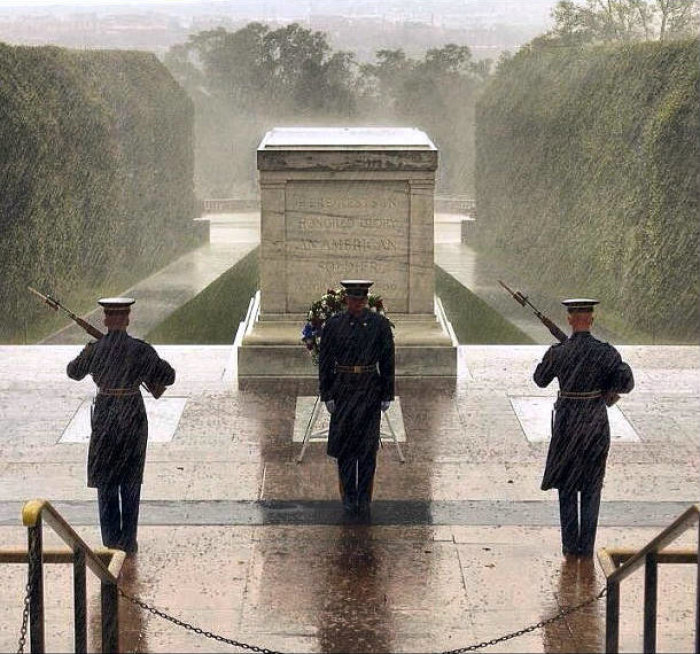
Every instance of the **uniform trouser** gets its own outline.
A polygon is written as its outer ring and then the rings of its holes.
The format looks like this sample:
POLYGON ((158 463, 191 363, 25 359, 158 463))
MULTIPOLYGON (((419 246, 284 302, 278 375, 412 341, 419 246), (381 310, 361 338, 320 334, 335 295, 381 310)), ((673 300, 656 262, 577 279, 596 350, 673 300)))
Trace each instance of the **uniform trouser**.
POLYGON ((376 468, 376 451, 370 451, 360 456, 338 456, 338 467, 343 503, 346 508, 366 507, 372 499, 373 481, 376 468))
POLYGON ((559 489, 559 501, 562 545, 563 553, 591 555, 593 552, 596 534, 601 496, 602 485, 598 485, 580 491, 580 519, 579 515, 579 501, 578 497, 579 491, 564 489, 559 489))
POLYGON ((135 550, 137 539, 137 532, 141 486, 141 482, 131 482, 126 484, 103 486, 98 486, 97 490, 101 532, 103 544, 107 547, 114 547, 131 551, 135 550))

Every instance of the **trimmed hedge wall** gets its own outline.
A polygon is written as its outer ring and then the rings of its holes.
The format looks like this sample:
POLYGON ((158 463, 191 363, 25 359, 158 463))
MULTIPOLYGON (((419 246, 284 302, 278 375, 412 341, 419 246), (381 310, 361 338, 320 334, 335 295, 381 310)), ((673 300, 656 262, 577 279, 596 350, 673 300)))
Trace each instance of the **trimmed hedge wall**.
POLYGON ((699 44, 698 40, 666 43, 652 42, 613 47, 524 49, 501 65, 478 103, 476 127, 476 196, 478 212, 475 246, 492 252, 523 272, 524 278, 557 295, 596 296, 606 303, 623 335, 641 330, 653 341, 695 341, 700 334, 700 216, 697 209, 700 190, 700 85, 699 44))
POLYGON ((193 110, 191 101, 153 54, 121 51, 71 51, 54 47, 13 47, 0 44, 0 311, 0 342, 15 342, 37 338, 57 326, 55 318, 25 289, 28 284, 55 295, 78 311, 94 306, 97 294, 116 294, 200 241, 193 221, 196 205, 193 187, 193 110))

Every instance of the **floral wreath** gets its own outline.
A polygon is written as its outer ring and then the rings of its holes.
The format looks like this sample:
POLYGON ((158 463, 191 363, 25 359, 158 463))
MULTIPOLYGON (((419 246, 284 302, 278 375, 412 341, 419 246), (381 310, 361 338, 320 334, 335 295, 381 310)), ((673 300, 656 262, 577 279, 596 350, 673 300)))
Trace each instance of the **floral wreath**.
MULTIPOLYGON (((308 313, 308 320, 303 328, 301 341, 310 353, 314 364, 318 365, 322 329, 326 321, 334 315, 341 313, 345 310, 345 303, 346 291, 344 287, 334 289, 327 289, 326 293, 312 303, 308 313)), ((383 300, 380 295, 368 293, 368 308, 383 315, 385 314, 383 300)))

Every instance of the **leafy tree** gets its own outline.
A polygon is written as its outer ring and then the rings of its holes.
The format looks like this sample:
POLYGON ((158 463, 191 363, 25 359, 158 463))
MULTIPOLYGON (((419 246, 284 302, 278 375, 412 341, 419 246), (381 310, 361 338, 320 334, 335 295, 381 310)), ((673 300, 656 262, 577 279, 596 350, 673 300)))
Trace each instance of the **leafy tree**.
POLYGON ((399 91, 416 63, 407 58, 405 52, 401 49, 379 49, 375 55, 376 63, 362 65, 360 71, 363 81, 363 87, 366 97, 374 98, 380 106, 385 102, 384 107, 396 113, 397 107, 396 102, 399 95, 399 91))
POLYGON ((401 48, 377 50, 375 62, 358 66, 353 53, 332 50, 324 33, 307 29, 295 23, 273 30, 260 23, 251 23, 233 33, 221 28, 192 34, 186 43, 171 48, 164 59, 173 74, 188 91, 196 104, 196 177, 199 194, 224 196, 233 190, 233 180, 246 180, 247 193, 255 189, 255 172, 248 157, 240 153, 253 151, 263 132, 278 123, 339 122, 397 123, 420 127, 433 137, 443 152, 440 183, 443 189, 461 193, 470 192, 473 167, 473 113, 476 94, 489 73, 490 61, 475 62, 468 47, 454 44, 428 50, 423 59, 409 59, 401 48))
POLYGON ((448 44, 440 48, 429 49, 422 60, 409 59, 401 49, 376 51, 375 63, 362 66, 361 73, 364 78, 365 101, 368 105, 367 110, 374 116, 379 116, 423 129, 433 138, 442 154, 438 183, 442 192, 469 193, 472 187, 474 142, 473 137, 474 107, 476 98, 490 67, 490 61, 474 63, 469 47, 452 44, 448 44))
POLYGON ((680 38, 697 35, 700 24, 700 4, 695 0, 655 0, 655 4, 661 16, 659 32, 659 39, 664 40, 670 38, 680 38))
POLYGON ((574 0, 560 0, 553 9, 554 28, 542 39, 536 39, 537 44, 550 42, 555 39, 571 45, 601 42, 619 42, 687 37, 696 35, 698 27, 698 0, 585 0, 581 2, 574 0))

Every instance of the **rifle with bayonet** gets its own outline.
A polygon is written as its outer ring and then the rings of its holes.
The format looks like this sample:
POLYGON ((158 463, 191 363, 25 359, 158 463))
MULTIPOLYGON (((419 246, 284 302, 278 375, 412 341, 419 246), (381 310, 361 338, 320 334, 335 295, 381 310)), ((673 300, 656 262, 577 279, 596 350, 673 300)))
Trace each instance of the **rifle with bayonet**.
POLYGON ((70 318, 92 337, 99 340, 105 334, 86 321, 81 318, 61 304, 58 300, 49 295, 45 295, 30 286, 27 289, 45 302, 49 307, 55 311, 59 311, 60 310, 67 314, 70 318))
MULTIPOLYGON (((63 305, 56 299, 49 295, 45 295, 28 285, 28 290, 38 297, 52 309, 56 312, 60 310, 67 314, 72 320, 91 336, 99 341, 104 335, 104 333, 83 319, 78 316, 63 305)), ((154 386, 154 388, 142 381, 142 386, 157 399, 163 394, 166 386, 154 386)))
POLYGON ((561 342, 567 341, 568 337, 555 323, 541 312, 531 303, 526 295, 524 295, 519 291, 512 291, 503 281, 498 280, 501 285, 517 302, 523 306, 529 306, 537 317, 548 329, 555 338, 561 342))
MULTIPOLYGON (((522 306, 529 306, 533 311, 536 316, 548 329, 553 336, 561 342, 568 340, 568 336, 550 319, 536 308, 529 300, 527 296, 518 291, 512 291, 503 281, 498 280, 502 287, 522 306)), ((617 402, 620 396, 613 391, 607 391, 602 394, 607 406, 611 406, 617 402)))

